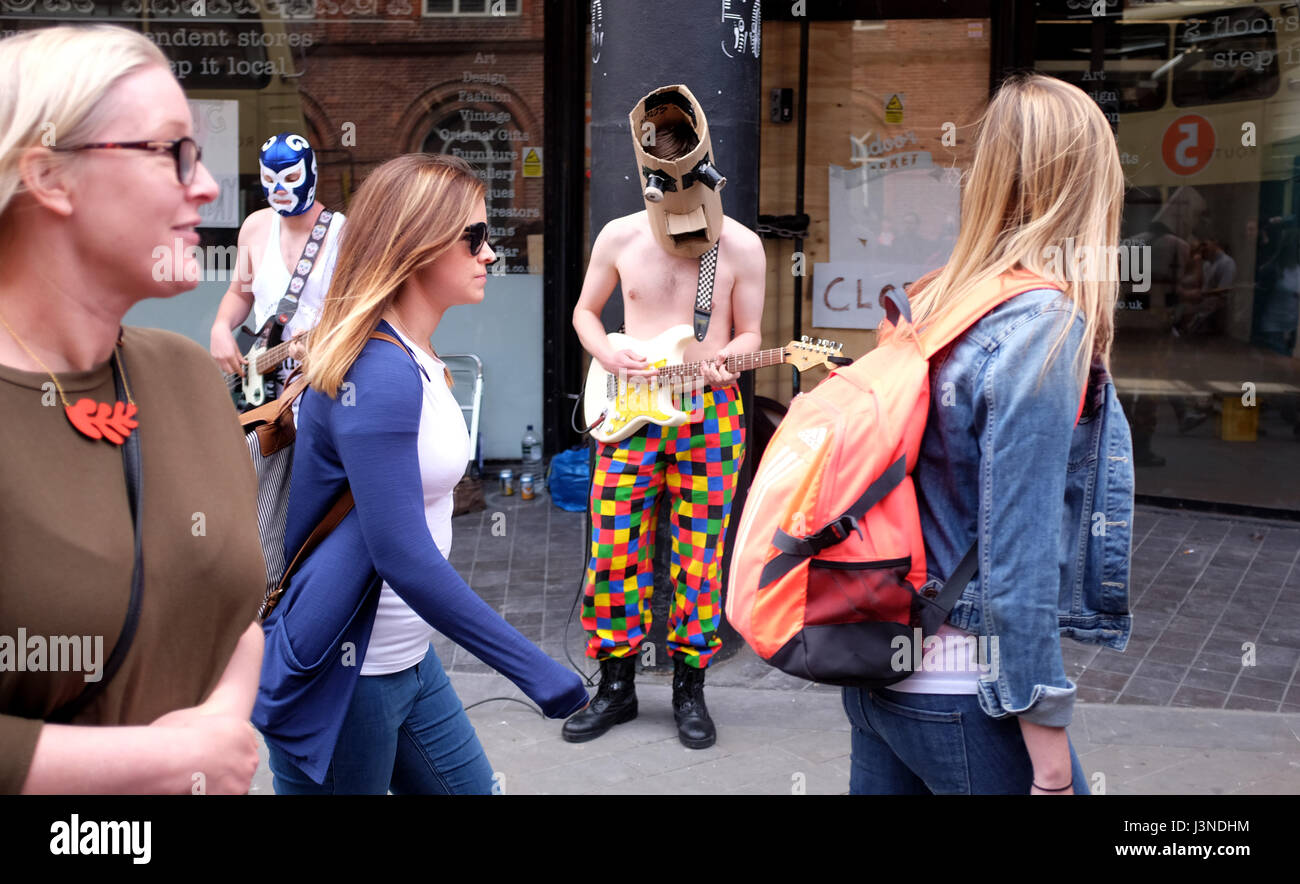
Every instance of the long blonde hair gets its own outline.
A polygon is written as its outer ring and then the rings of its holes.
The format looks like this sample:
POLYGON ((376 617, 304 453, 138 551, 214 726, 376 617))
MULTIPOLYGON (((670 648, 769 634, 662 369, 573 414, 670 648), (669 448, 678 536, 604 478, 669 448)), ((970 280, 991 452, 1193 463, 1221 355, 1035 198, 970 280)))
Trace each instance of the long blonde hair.
POLYGON ((361 185, 349 209, 329 290, 318 323, 307 338, 306 377, 313 388, 335 398, 344 378, 405 281, 452 247, 465 248, 460 242, 465 227, 484 194, 484 186, 467 162, 452 156, 422 153, 399 156, 377 167, 361 185))
MULTIPOLYGON (((24 148, 75 145, 93 140, 114 109, 105 97, 121 78, 148 66, 168 67, 168 60, 156 46, 141 34, 116 25, 98 24, 35 29, 0 40, 0 136, 0 219, 23 188, 18 164, 24 148)), ((73 154, 54 154, 50 162, 67 162, 73 154)))
POLYGON ((1113 265, 1123 202, 1124 182, 1114 135, 1098 105, 1077 87, 1048 76, 1035 74, 1008 79, 992 100, 981 120, 974 158, 963 192, 960 233, 946 266, 921 278, 909 293, 915 323, 921 328, 942 316, 981 283, 1010 270, 1022 268, 1059 284, 1072 305, 1069 317, 1047 358, 1055 359, 1078 313, 1084 314, 1085 338, 1075 357, 1075 369, 1082 380, 1093 356, 1109 367, 1118 283, 1113 265), (1061 256, 1092 254, 1089 274, 1062 273, 1061 256))

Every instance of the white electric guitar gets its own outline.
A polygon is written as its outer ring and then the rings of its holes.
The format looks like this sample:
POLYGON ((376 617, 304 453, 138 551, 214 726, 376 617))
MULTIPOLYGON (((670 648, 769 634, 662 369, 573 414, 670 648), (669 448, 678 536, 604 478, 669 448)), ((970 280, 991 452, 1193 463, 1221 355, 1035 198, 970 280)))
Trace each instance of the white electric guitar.
POLYGON ((237 409, 241 414, 275 397, 275 370, 291 356, 290 349, 292 344, 305 336, 306 332, 301 332, 291 340, 283 342, 269 348, 260 343, 260 336, 245 328, 236 336, 237 347, 245 354, 246 364, 236 373, 222 373, 237 409))
MULTIPOLYGON (((653 338, 644 341, 624 334, 612 333, 608 335, 611 346, 617 350, 630 349, 645 357, 649 366, 658 369, 657 375, 650 377, 621 377, 606 371, 598 360, 592 359, 585 387, 584 410, 586 423, 593 438, 605 443, 614 443, 626 438, 650 422, 671 428, 689 422, 692 397, 705 389, 700 362, 681 363, 685 349, 694 338, 693 326, 684 324, 670 328, 653 338)), ((811 341, 806 338, 783 347, 729 356, 725 364, 729 372, 742 372, 765 366, 783 363, 794 365, 801 371, 820 363, 832 368, 852 361, 842 356, 842 345, 828 341, 811 341)))

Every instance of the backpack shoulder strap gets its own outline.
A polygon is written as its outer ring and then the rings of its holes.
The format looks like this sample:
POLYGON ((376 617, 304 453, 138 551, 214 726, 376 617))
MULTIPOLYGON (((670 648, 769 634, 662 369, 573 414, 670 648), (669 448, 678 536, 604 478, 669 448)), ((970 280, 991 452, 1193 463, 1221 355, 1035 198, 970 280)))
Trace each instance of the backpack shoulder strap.
POLYGON ((925 354, 928 359, 952 342, 989 312, 1014 296, 1037 289, 1060 289, 1060 285, 1042 278, 1031 272, 1022 270, 1009 272, 988 280, 977 286, 935 322, 928 324, 919 332, 925 354))

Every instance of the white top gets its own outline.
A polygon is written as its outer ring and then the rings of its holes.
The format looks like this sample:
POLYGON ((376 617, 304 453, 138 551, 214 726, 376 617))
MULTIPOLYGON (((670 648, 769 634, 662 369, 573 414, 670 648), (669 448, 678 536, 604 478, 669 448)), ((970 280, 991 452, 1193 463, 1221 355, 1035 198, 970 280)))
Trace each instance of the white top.
MULTIPOLYGON (((399 331, 397 336, 411 349, 429 377, 421 377, 424 395, 418 434, 418 455, 424 495, 426 522, 432 538, 444 558, 449 555, 452 542, 453 489, 464 474, 470 457, 469 435, 462 410, 446 383, 442 362, 431 356, 399 331)), ((362 676, 393 674, 417 665, 426 655, 434 630, 422 619, 384 582, 370 639, 360 672, 362 676)))
POLYGON ((919 649, 914 647, 914 637, 919 630, 915 631, 908 637, 909 641, 901 650, 906 651, 905 661, 915 673, 892 685, 887 689, 907 693, 962 695, 974 695, 978 692, 977 683, 984 673, 991 678, 996 676, 996 662, 997 646, 991 639, 978 636, 943 623, 935 635, 923 638, 919 649))
POLYGON ((1226 252, 1222 252, 1212 261, 1203 261, 1203 288, 1208 291, 1229 288, 1234 284, 1236 273, 1236 262, 1226 252))
MULTIPOLYGON (((321 249, 299 299, 299 304, 285 331, 285 340, 300 332, 309 330, 316 324, 332 277, 340 240, 340 233, 346 217, 340 212, 334 212, 321 249)), ((273 314, 286 292, 292 276, 291 271, 285 266, 280 246, 281 214, 273 211, 270 227, 262 257, 252 283, 254 299, 252 329, 258 332, 273 314)))

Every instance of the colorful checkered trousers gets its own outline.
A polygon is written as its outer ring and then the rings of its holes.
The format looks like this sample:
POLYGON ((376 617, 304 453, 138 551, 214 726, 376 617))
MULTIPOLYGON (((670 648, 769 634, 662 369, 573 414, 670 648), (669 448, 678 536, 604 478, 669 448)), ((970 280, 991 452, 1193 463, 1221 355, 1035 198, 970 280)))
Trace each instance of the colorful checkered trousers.
POLYGON ((723 547, 735 487, 744 452, 745 430, 739 388, 734 384, 724 388, 706 388, 695 405, 694 420, 676 428, 650 424, 620 442, 599 444, 590 501, 593 529, 581 622, 588 633, 587 656, 598 659, 632 655, 650 630, 657 503, 659 493, 665 486, 671 498, 672 537, 670 575, 675 591, 668 624, 668 652, 694 668, 705 668, 722 641, 715 633, 722 614, 721 587, 723 547))

